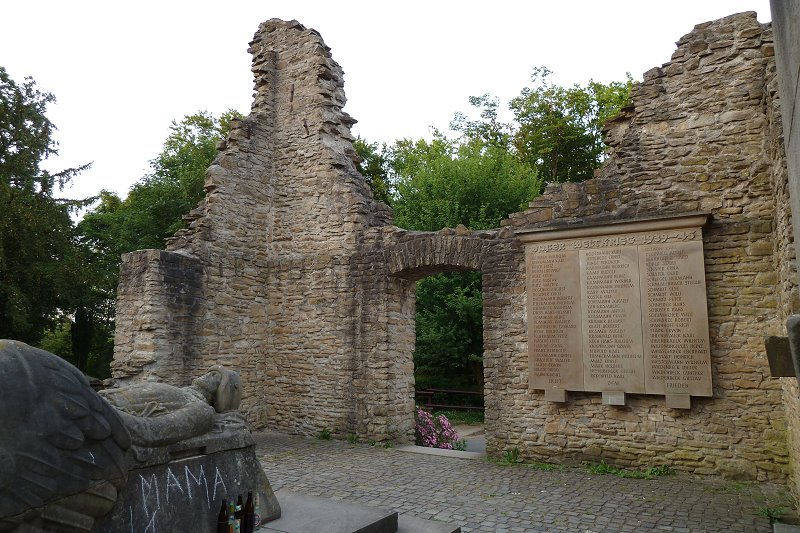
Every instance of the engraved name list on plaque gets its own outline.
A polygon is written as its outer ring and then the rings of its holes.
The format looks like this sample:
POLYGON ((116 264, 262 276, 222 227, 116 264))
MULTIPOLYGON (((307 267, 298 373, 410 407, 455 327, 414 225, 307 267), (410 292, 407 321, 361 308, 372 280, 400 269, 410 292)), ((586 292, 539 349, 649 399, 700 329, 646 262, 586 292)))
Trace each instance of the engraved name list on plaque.
POLYGON ((545 391, 545 399, 564 402, 567 390, 602 392, 604 404, 624 404, 626 393, 665 395, 668 407, 690 408, 690 396, 712 396, 710 356, 702 234, 708 215, 699 214, 590 226, 535 230, 519 235, 525 244, 529 354, 529 389, 545 391))

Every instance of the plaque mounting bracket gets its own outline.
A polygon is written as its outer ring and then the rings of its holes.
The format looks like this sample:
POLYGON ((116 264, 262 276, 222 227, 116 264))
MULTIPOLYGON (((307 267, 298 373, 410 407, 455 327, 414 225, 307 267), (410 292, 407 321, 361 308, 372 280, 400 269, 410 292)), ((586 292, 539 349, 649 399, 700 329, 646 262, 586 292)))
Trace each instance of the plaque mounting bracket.
POLYGON ((561 403, 566 402, 566 389, 545 389, 544 397, 546 401, 561 403))
POLYGON ((602 394, 602 403, 606 405, 624 406, 626 399, 626 395, 624 391, 603 391, 602 394))
POLYGON ((665 394, 666 402, 666 407, 674 409, 691 409, 691 396, 688 394, 665 394))

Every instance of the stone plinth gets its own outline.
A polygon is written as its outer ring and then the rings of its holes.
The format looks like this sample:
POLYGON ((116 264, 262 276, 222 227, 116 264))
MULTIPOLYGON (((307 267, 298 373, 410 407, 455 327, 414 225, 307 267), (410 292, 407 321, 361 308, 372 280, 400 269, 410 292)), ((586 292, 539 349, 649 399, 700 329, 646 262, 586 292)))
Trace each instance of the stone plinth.
POLYGON ((96 521, 93 530, 98 533, 112 531, 190 531, 200 533, 216 533, 218 516, 223 500, 231 501, 242 495, 246 500, 248 491, 258 496, 260 517, 266 523, 280 517, 281 509, 267 478, 256 457, 252 437, 245 429, 234 435, 228 433, 193 439, 166 448, 153 450, 135 450, 142 461, 133 463, 128 473, 127 484, 120 490, 115 507, 108 515, 96 521))

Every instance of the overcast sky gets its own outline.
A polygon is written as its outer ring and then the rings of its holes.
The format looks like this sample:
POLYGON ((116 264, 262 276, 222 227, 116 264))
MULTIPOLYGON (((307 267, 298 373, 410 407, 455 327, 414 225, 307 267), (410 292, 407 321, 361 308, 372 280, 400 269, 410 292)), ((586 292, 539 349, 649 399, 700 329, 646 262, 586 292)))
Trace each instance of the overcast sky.
POLYGON ((668 61, 679 38, 703 22, 742 11, 757 11, 759 22, 770 21, 769 0, 673 0, 669 2, 607 0, 507 1, 313 1, 309 0, 217 1, 142 0, 131 2, 65 0, 4 2, 0 16, 0 63, 17 82, 29 76, 58 99, 47 114, 56 125, 60 156, 46 165, 54 170, 93 161, 93 167, 76 178, 66 197, 87 197, 107 188, 125 196, 130 186, 148 171, 148 162, 158 154, 172 120, 205 109, 217 115, 230 107, 248 113, 253 83, 247 46, 260 22, 271 18, 294 19, 319 31, 345 73, 346 110, 359 121, 353 132, 370 140, 390 142, 398 138, 428 136, 430 125, 445 130, 455 111, 469 109, 468 96, 491 93, 506 103, 529 83, 532 67, 545 65, 554 72, 553 83, 562 84, 623 80, 628 71, 639 81, 643 72, 668 61))

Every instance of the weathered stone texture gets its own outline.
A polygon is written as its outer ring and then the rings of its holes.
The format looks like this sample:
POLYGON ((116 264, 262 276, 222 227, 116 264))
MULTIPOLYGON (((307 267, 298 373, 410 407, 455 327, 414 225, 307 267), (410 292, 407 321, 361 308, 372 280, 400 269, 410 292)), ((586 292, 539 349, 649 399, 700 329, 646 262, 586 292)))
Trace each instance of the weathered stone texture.
POLYGON ((118 294, 115 345, 115 357, 111 365, 114 376, 120 379, 135 377, 141 380, 164 380, 180 385, 189 384, 191 377, 203 372, 204 368, 197 368, 197 359, 193 340, 197 333, 196 326, 203 306, 202 267, 197 259, 185 255, 157 250, 143 250, 126 255, 121 268, 118 294))
POLYGON ((632 395, 624 409, 602 405, 598 394, 569 393, 567 404, 548 404, 541 393, 528 393, 519 381, 527 362, 522 352, 515 352, 499 379, 486 384, 500 409, 487 409, 488 449, 495 453, 514 445, 530 458, 604 459, 621 465, 640 466, 667 463, 680 470, 755 479, 783 479, 789 471, 780 381, 770 378, 763 343, 764 334, 780 334, 794 286, 794 273, 785 267, 794 250, 787 235, 788 213, 785 204, 785 173, 781 156, 775 152, 780 125, 776 121, 773 48, 770 26, 758 24, 754 13, 743 13, 700 25, 679 40, 672 61, 647 72, 633 94, 632 104, 605 128, 611 154, 595 179, 579 184, 552 185, 523 212, 512 215, 504 224, 514 229, 695 212, 711 212, 712 220, 704 232, 704 240, 714 398, 693 398, 690 412, 667 409, 662 398, 632 395))
MULTIPOLYGON (((359 364, 351 348, 358 319, 353 308, 354 283, 348 260, 367 228, 386 224, 392 217, 387 207, 374 201, 363 178, 356 172, 350 127, 355 121, 341 110, 345 102, 341 67, 335 63, 319 35, 297 23, 272 20, 262 24, 251 45, 256 93, 250 116, 236 123, 207 174, 205 201, 189 215, 190 225, 168 242, 168 250, 193 258, 202 266, 202 306, 195 324, 196 331, 173 347, 174 357, 155 344, 149 354, 144 346, 130 355, 124 348, 116 350, 115 377, 128 378, 121 370, 148 356, 147 365, 160 368, 157 377, 172 382, 186 382, 192 373, 178 371, 166 359, 187 358, 198 369, 217 362, 239 369, 245 381, 245 410, 252 423, 311 433, 326 427, 347 430, 353 387, 348 377, 359 364)), ((156 301, 160 287, 125 277, 124 283, 146 294, 120 293, 121 315, 128 315, 127 306, 156 301)), ((142 343, 139 331, 122 322, 121 334, 142 343)), ((137 259, 135 255, 126 257, 123 269, 130 269, 137 259)))
POLYGON ((428 234, 392 227, 389 208, 374 201, 363 178, 356 171, 349 127, 354 121, 343 112, 342 72, 317 33, 295 22, 267 21, 251 44, 257 91, 250 116, 237 123, 207 175, 205 201, 190 216, 190 225, 169 241, 168 252, 138 252, 125 256, 120 294, 115 377, 126 379, 160 379, 181 383, 209 364, 221 363, 238 369, 245 384, 243 409, 252 424, 311 435, 327 427, 342 437, 352 432, 365 439, 404 441, 413 435, 413 369, 415 280, 447 270, 481 270, 483 278, 486 427, 490 454, 517 447, 525 459, 566 460, 602 459, 623 466, 670 465, 679 470, 751 479, 785 480, 790 467, 782 400, 797 403, 797 383, 770 378, 762 336, 783 333, 784 317, 797 310, 790 218, 770 28, 746 13, 702 24, 681 39, 671 61, 646 73, 629 106, 605 129, 611 153, 595 179, 579 184, 552 185, 523 212, 511 215, 499 230, 471 232, 461 227, 428 234), (626 407, 603 406, 600 394, 569 392, 566 404, 546 402, 541 391, 529 391, 524 247, 515 234, 526 229, 699 212, 712 213, 704 238, 712 369, 713 398, 693 398, 691 411, 667 409, 661 396, 629 395, 626 407))

